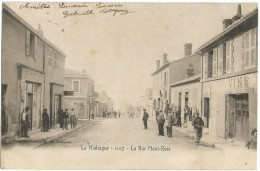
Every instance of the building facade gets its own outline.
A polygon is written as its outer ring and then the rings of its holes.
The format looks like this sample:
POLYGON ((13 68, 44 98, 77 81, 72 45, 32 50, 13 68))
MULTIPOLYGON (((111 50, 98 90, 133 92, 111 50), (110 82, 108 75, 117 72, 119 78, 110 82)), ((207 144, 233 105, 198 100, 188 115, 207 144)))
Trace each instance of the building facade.
POLYGON ((69 110, 73 108, 77 110, 79 119, 87 119, 90 117, 90 113, 94 113, 94 109, 93 105, 94 101, 94 80, 87 74, 83 71, 83 73, 78 72, 70 69, 65 69, 65 77, 64 75, 65 81, 65 87, 64 98, 65 108, 69 110))
POLYGON ((202 116, 208 120, 207 126, 209 129, 209 134, 220 137, 227 138, 234 138, 243 141, 247 141, 253 129, 257 127, 257 54, 258 40, 257 42, 258 20, 258 9, 257 9, 242 17, 240 4, 238 7, 238 13, 231 19, 226 19, 223 21, 224 27, 223 31, 198 49, 197 53, 201 55, 202 61, 202 109, 202 116))
MULTIPOLYGON (((49 93, 47 97, 45 86, 46 86, 46 80, 52 80, 49 74, 50 70, 45 70, 45 54, 47 50, 46 47, 52 48, 55 53, 59 54, 59 59, 58 63, 62 72, 64 66, 65 56, 63 52, 45 38, 42 35, 42 34, 32 27, 7 6, 3 2, 2 19, 2 111, 2 135, 11 136, 19 136, 21 133, 21 115, 26 107, 29 107, 30 125, 30 130, 42 128, 42 121, 41 114, 44 108, 49 108, 50 103, 48 103, 49 93)), ((54 75, 53 80, 59 80, 59 78, 55 77, 61 71, 51 71, 54 75)), ((58 83, 63 84, 62 79, 58 83)))
POLYGON ((167 59, 167 55, 165 52, 163 55, 162 66, 160 66, 160 60, 158 60, 156 61, 157 67, 156 71, 153 73, 152 72, 153 80, 153 89, 152 93, 153 97, 153 111, 160 110, 164 111, 166 110, 169 103, 169 62, 167 59))
POLYGON ((171 91, 170 98, 170 106, 171 108, 175 107, 181 114, 181 119, 184 126, 187 127, 187 126, 191 127, 192 116, 195 111, 201 113, 201 85, 200 81, 201 77, 201 57, 196 54, 192 54, 192 44, 187 42, 184 46, 184 57, 174 61, 170 63, 169 70, 170 75, 169 79, 170 93, 171 91), (191 112, 189 117, 185 116, 185 108, 189 108, 191 112))

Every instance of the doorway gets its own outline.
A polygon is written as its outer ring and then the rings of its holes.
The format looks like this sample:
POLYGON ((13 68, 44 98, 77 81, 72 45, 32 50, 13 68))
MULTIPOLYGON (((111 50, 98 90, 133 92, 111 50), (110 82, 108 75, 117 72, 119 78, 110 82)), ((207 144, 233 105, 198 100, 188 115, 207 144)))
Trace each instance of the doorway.
POLYGON ((55 94, 54 105, 54 121, 55 119, 54 123, 57 124, 58 122, 58 115, 61 110, 61 95, 59 95, 55 94))
POLYGON ((29 109, 28 114, 29 112, 30 122, 30 129, 32 129, 33 117, 33 93, 28 93, 27 96, 27 106, 29 109))
POLYGON ((230 94, 227 100, 227 108, 228 128, 228 135, 231 139, 233 137, 239 140, 246 141, 248 140, 249 136, 249 107, 248 94, 232 94, 231 96, 230 94))
POLYGON ((1 91, 2 91, 1 96, 2 94, 1 103, 1 135, 5 135, 6 134, 8 130, 8 125, 7 112, 6 108, 7 110, 6 99, 7 86, 6 84, 2 84, 1 91))
POLYGON ((182 93, 179 93, 178 102, 178 109, 181 114, 181 103, 182 93))
POLYGON ((209 112, 210 105, 209 107, 210 103, 209 105, 210 101, 209 98, 204 98, 204 117, 206 118, 206 122, 204 127, 209 128, 209 124, 210 110, 209 112))

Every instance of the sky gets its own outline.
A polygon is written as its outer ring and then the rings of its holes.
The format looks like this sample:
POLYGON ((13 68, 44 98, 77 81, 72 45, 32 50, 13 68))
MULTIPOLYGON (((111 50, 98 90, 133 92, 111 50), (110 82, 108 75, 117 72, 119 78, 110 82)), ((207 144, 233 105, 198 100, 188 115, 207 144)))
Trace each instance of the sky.
MULTIPOLYGON (((20 9, 21 5, 24 6, 26 2, 8 2, 6 4, 32 26, 37 29, 40 23, 44 36, 63 51, 67 55, 65 67, 81 72, 85 69, 88 74, 95 79, 95 90, 100 91, 105 90, 115 103, 116 108, 120 108, 122 105, 133 104, 131 105, 141 104, 147 88, 152 88, 153 84, 151 75, 156 69, 156 59, 162 60, 163 53, 167 53, 170 61, 184 57, 184 43, 193 43, 193 52, 203 44, 223 30, 223 26, 222 21, 227 18, 232 18, 237 12, 237 3, 118 3, 107 3, 102 5, 117 5, 117 7, 111 7, 105 9, 112 9, 129 10, 127 14, 118 12, 113 16, 113 12, 103 13, 99 13, 104 8, 97 8, 97 3, 65 3, 66 6, 71 5, 84 5, 89 7, 82 7, 58 8, 60 3, 47 3, 51 8, 42 9, 26 8, 20 9), (64 18, 64 13, 86 12, 91 9, 94 14, 75 16, 69 16, 64 18)), ((242 4, 242 15, 249 13, 258 6, 254 3, 242 4)), ((30 2, 29 7, 37 6, 42 3, 34 3, 30 2)))

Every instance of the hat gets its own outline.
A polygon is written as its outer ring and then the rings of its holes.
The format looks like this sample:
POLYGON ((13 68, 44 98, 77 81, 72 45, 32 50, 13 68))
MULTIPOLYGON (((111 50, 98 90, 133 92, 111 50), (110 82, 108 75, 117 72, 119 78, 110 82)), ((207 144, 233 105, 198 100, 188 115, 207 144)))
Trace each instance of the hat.
POLYGON ((172 109, 171 108, 167 109, 171 111, 172 109))
POLYGON ((143 109, 143 111, 146 111, 146 109, 143 109))
POLYGON ((28 105, 26 108, 25 106, 25 110, 29 110, 29 109, 28 105))

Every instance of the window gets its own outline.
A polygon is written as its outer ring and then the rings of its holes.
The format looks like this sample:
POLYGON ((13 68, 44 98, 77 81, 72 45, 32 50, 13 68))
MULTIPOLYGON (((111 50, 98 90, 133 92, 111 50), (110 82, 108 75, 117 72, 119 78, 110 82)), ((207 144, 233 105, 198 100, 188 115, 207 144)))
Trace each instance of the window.
POLYGON ((26 50, 26 55, 28 56, 32 56, 34 58, 35 47, 35 43, 36 39, 34 35, 28 30, 26 32, 26 48, 25 52, 26 50))
POLYGON ((75 93, 79 93, 80 91, 80 81, 79 80, 75 80, 71 83, 74 84, 72 86, 73 90, 75 93))
POLYGON ((246 69, 249 68, 254 67, 256 64, 256 29, 253 29, 249 31, 244 34, 244 65, 246 69))

